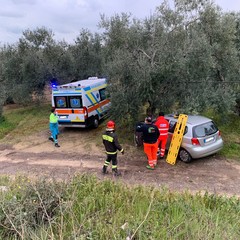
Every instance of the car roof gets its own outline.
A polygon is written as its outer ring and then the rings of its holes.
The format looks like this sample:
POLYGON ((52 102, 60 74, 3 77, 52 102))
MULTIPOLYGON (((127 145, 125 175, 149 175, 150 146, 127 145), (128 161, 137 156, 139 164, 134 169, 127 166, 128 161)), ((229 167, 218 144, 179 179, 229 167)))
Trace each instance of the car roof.
MULTIPOLYGON (((206 117, 199 115, 188 115, 188 118, 187 123, 193 125, 198 125, 208 122, 212 121, 212 120, 206 117)), ((170 114, 169 115, 165 115, 165 118, 172 120, 175 119, 177 122, 177 118, 173 116, 175 115, 170 114)))

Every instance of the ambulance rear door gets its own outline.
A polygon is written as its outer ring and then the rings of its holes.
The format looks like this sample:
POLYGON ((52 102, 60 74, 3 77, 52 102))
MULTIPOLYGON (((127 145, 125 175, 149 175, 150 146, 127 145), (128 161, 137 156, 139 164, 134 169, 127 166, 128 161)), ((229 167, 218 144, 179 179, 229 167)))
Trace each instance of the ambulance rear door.
POLYGON ((82 97, 81 93, 72 92, 64 93, 60 91, 57 95, 56 93, 53 98, 56 111, 58 115, 58 122, 60 126, 71 127, 85 127, 85 118, 86 110, 83 108, 82 97))

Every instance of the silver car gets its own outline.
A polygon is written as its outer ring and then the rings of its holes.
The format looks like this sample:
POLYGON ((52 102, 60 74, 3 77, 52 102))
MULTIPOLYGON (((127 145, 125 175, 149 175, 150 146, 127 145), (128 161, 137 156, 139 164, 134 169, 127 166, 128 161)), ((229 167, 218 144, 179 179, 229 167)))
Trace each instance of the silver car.
MULTIPOLYGON (((196 115, 188 115, 187 123, 179 152, 179 158, 184 162, 189 162, 193 159, 205 157, 213 154, 217 152, 222 149, 223 145, 223 141, 220 132, 217 127, 215 123, 210 119, 202 116, 196 115)), ((173 115, 165 115, 165 119, 169 121, 169 125, 168 140, 166 147, 168 149, 171 141, 176 124, 178 119, 173 115)))

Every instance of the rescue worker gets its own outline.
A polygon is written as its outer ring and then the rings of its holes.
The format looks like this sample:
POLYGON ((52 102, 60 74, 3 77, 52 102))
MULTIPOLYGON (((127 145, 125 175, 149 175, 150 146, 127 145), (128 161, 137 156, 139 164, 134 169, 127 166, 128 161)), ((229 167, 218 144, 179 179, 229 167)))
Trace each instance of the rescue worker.
POLYGON ((157 164, 157 155, 158 145, 159 131, 157 127, 152 123, 152 119, 151 117, 147 117, 145 120, 145 124, 141 125, 143 126, 138 126, 136 130, 138 132, 142 132, 143 134, 143 141, 144 151, 147 156, 148 160, 148 166, 147 164, 146 168, 153 170, 157 164))
POLYGON ((158 141, 158 146, 160 157, 160 159, 163 159, 165 154, 165 150, 168 137, 169 123, 164 117, 164 113, 163 112, 159 112, 159 116, 154 124, 158 127, 160 134, 158 141))
POLYGON ((106 130, 103 134, 102 137, 106 152, 107 156, 107 158, 104 163, 102 170, 103 174, 106 174, 107 172, 107 168, 110 164, 111 160, 112 162, 112 172, 113 172, 115 176, 117 176, 121 175, 117 168, 117 150, 118 150, 123 154, 124 154, 124 150, 120 144, 119 144, 117 135, 115 132, 115 122, 113 121, 108 121, 107 123, 106 130))
POLYGON ((60 145, 58 143, 58 136, 59 132, 58 125, 58 116, 56 114, 55 108, 53 108, 52 107, 51 112, 49 119, 49 126, 51 134, 51 137, 49 137, 49 140, 53 141, 55 145, 55 147, 60 147, 60 145))

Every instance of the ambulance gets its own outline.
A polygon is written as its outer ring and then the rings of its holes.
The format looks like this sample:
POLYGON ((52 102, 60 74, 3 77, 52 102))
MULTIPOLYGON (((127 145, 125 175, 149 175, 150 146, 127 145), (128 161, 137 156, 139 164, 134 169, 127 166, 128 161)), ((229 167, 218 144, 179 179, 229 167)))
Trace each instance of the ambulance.
POLYGON ((111 104, 109 99, 106 94, 106 89, 107 83, 106 78, 91 77, 87 79, 74 82, 58 86, 54 85, 52 87, 52 107, 55 107, 58 120, 59 126, 68 127, 78 127, 85 128, 91 126, 97 128, 100 120, 108 116, 109 109, 111 104))

